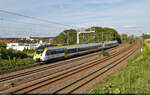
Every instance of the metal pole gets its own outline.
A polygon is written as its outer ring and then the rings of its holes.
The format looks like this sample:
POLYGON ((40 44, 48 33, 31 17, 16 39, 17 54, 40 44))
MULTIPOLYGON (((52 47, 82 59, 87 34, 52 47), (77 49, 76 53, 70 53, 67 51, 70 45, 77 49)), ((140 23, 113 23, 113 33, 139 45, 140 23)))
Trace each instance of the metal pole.
MULTIPOLYGON (((93 41, 95 41, 95 32, 93 32, 92 34, 93 38, 93 41)), ((94 31, 95 31, 95 27, 94 26, 94 31)))
POLYGON ((80 32, 77 31, 77 44, 79 44, 79 36, 80 32))
POLYGON ((144 47, 144 33, 142 33, 142 44, 141 51, 143 51, 144 47))
POLYGON ((116 33, 115 35, 115 41, 116 39, 116 33))
POLYGON ((102 42, 104 39, 103 34, 103 30, 102 33, 102 42))
POLYGON ((83 33, 84 36, 84 33, 92 33, 90 32, 81 31, 81 29, 79 30, 77 30, 77 44, 81 43, 80 42, 80 36, 79 38, 80 33, 83 33))
POLYGON ((69 33, 67 31, 67 44, 69 44, 69 33))
POLYGON ((95 26, 94 28, 94 32, 95 30, 94 35, 94 41, 96 41, 96 35, 95 26))
POLYGON ((108 36, 109 38, 107 31, 105 37, 106 41, 108 41, 108 36))

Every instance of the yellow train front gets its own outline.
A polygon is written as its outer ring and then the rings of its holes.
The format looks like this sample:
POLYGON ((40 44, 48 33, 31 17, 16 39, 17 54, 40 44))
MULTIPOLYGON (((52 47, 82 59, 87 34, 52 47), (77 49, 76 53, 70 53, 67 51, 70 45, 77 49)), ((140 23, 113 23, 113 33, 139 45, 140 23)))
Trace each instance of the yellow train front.
POLYGON ((84 54, 96 51, 103 49, 104 49, 116 46, 118 45, 118 42, 116 41, 108 41, 110 42, 98 43, 83 44, 77 45, 61 46, 47 46, 43 45, 37 48, 36 52, 33 59, 37 62, 45 62, 56 59, 59 60, 57 59, 61 59, 70 57, 84 54))

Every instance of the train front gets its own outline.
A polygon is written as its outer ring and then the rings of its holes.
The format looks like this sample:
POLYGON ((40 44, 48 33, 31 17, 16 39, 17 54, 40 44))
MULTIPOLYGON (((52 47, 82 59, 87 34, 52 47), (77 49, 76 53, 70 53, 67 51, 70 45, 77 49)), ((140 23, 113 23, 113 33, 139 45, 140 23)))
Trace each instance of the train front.
POLYGON ((37 48, 33 58, 36 62, 38 62, 42 61, 41 58, 45 48, 44 46, 41 46, 37 48))

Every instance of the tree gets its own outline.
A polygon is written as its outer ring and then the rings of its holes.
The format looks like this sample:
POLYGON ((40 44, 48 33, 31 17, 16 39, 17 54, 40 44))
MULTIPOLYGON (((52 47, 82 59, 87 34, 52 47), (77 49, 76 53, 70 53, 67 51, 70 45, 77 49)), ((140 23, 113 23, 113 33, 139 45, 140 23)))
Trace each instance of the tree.
MULTIPOLYGON (((102 41, 107 41, 118 40, 119 43, 121 43, 121 39, 120 36, 116 30, 112 28, 108 28, 106 27, 104 28, 96 26, 97 27, 93 27, 86 29, 86 31, 90 31, 90 30, 94 31, 95 29, 95 33, 81 33, 79 39, 80 37, 80 43, 89 43, 93 42, 97 41, 95 42, 102 41)), ((65 30, 62 32, 52 40, 52 44, 64 44, 62 43, 76 44, 77 36, 76 38, 77 34, 77 31, 73 29, 68 29, 70 30, 65 30)))
POLYGON ((121 40, 124 44, 124 42, 128 42, 128 35, 126 34, 122 34, 121 36, 121 40))
POLYGON ((6 44, 2 42, 0 42, 0 58, 2 58, 4 56, 3 51, 5 48, 6 50, 6 44))
POLYGON ((142 34, 142 37, 145 39, 150 38, 150 35, 142 34))
POLYGON ((129 43, 132 44, 135 40, 135 39, 134 35, 132 35, 128 37, 129 43))
POLYGON ((6 44, 2 42, 0 42, 0 48, 6 48, 6 44))
POLYGON ((76 39, 77 31, 73 29, 69 29, 71 30, 66 30, 62 32, 52 40, 52 44, 62 44, 66 43, 71 44, 75 44, 76 43, 76 39))

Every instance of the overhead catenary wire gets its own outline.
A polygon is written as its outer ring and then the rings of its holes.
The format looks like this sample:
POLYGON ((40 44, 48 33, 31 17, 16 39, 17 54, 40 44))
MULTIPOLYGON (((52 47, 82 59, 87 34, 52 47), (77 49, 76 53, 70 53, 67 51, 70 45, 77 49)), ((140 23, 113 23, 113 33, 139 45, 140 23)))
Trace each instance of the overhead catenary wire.
MULTIPOLYGON (((6 10, 0 9, 0 13, 4 13, 17 16, 26 18, 38 21, 49 23, 58 25, 65 26, 69 28, 69 27, 73 29, 74 27, 74 29, 79 28, 77 26, 69 25, 60 23, 53 21, 48 20, 39 18, 37 17, 29 16, 18 13, 6 10)), ((15 21, 13 22, 17 22, 19 21, 15 21)), ((19 23, 23 23, 25 22, 21 22, 19 23)), ((27 24, 27 23, 26 22, 26 24, 27 24)), ((28 22, 28 24, 29 24, 29 23, 28 22)), ((31 24, 31 23, 30 22, 30 24, 31 24)), ((32 29, 31 28, 31 30, 32 30, 32 29)))
POLYGON ((1 21, 13 22, 14 24, 14 22, 17 23, 25 24, 36 25, 49 28, 51 26, 47 25, 39 24, 35 23, 31 23, 27 22, 14 20, 10 19, 0 18, 1 21))
POLYGON ((49 23, 54 24, 65 26, 73 28, 74 27, 76 26, 68 25, 64 24, 52 21, 51 21, 44 19, 39 18, 30 16, 28 16, 18 13, 5 10, 0 9, 0 12, 9 14, 23 17, 31 19, 40 21, 49 23))
MULTIPOLYGON (((4 33, 4 31, 8 30, 7 31, 10 31, 13 32, 13 31, 17 33, 18 32, 19 33, 18 31, 22 31, 22 32, 25 32, 28 33, 28 31, 35 31, 35 28, 38 28, 38 27, 34 27, 34 30, 33 27, 30 26, 27 28, 27 27, 22 27, 22 28, 20 28, 16 26, 13 26, 12 28, 8 26, 12 26, 11 24, 7 24, 7 26, 6 27, 3 25, 3 28, 1 27, 1 29, 3 32, 4 33), (5 28, 4 28, 5 27, 5 28), (7 28, 6 28, 7 27, 7 28), (9 27, 9 28, 8 28, 9 27)), ((30 23, 30 22, 18 21, 18 20, 6 19, 6 18, 0 18, 0 24, 2 24, 3 21, 3 24, 6 22, 10 22, 10 23, 13 23, 13 25, 14 25, 14 23, 17 23, 18 24, 19 23, 20 24, 21 23, 21 24, 26 24, 26 25, 36 25, 36 26, 38 25, 38 26, 45 26, 38 29, 41 29, 42 28, 42 29, 49 29, 49 28, 52 29, 49 25, 37 24, 37 23, 30 23)), ((59 27, 60 29, 64 29, 59 27)), ((56 27, 57 28, 57 27, 56 27)), ((1 31, 0 32, 1 32, 1 31)))

